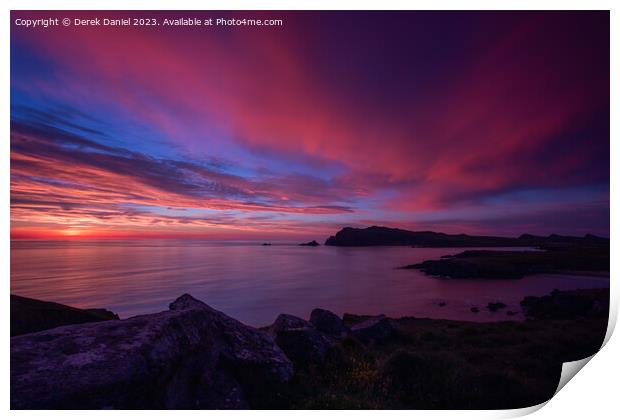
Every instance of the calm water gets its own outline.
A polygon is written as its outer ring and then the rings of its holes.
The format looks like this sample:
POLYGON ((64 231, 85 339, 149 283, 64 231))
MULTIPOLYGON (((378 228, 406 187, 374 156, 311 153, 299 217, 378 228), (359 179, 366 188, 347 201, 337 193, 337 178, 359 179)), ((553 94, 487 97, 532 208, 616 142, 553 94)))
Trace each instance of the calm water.
POLYGON ((595 277, 560 275, 540 275, 518 280, 448 280, 429 277, 415 270, 397 270, 396 267, 459 252, 460 248, 427 249, 403 247, 345 248, 320 246, 316 248, 279 244, 269 247, 245 243, 218 243, 202 241, 163 240, 159 241, 14 241, 11 245, 11 293, 85 308, 104 307, 124 317, 165 310, 170 302, 183 293, 189 293, 212 306, 250 325, 259 326, 270 324, 279 313, 289 313, 307 318, 314 307, 322 307, 338 313, 376 314, 383 313, 390 316, 412 316, 482 321, 520 318, 502 313, 493 314, 482 308, 490 301, 500 300, 508 304, 508 310, 519 311, 518 302, 526 295, 542 295, 554 289, 570 289, 609 286, 609 277, 595 277), (473 306, 479 306, 482 312, 475 314, 469 310, 473 306), (447 306, 439 307, 438 302, 446 302, 447 306))

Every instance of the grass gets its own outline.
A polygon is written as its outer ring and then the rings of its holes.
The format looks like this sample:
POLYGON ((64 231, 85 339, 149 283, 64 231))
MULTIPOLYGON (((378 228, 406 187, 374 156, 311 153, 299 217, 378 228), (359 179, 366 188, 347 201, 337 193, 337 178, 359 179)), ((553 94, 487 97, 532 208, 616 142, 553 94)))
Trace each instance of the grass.
POLYGON ((563 362, 584 358, 596 352, 601 346, 606 330, 606 319, 556 320, 543 320, 520 322, 476 323, 440 320, 402 318, 393 321, 398 333, 386 343, 366 345, 351 337, 345 338, 336 346, 327 363, 298 371, 290 384, 278 394, 278 398, 261 404, 265 408, 324 409, 501 409, 525 407, 541 403, 552 397, 557 386, 563 362))

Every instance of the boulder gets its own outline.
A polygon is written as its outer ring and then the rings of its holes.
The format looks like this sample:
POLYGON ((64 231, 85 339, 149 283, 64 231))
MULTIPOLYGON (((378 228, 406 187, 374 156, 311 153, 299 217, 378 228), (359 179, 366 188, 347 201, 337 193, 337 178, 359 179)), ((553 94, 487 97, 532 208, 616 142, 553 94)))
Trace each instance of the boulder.
POLYGON ((320 332, 316 330, 311 323, 295 316, 286 314, 281 314, 269 329, 277 344, 295 365, 301 367, 306 367, 312 364, 320 364, 324 362, 330 349, 335 343, 320 332))
POLYGON ((548 295, 538 297, 532 296, 525 297, 520 303, 527 317, 534 319, 566 319, 589 318, 604 318, 608 317, 609 311, 609 293, 607 289, 593 289, 589 290, 584 290, 564 291, 554 290, 548 295))
POLYGON ((290 330, 295 329, 300 329, 307 328, 312 329, 312 325, 307 321, 301 318, 292 315, 286 314, 280 314, 276 319, 272 326, 268 330, 274 334, 277 334, 281 332, 290 330))
POLYGON ((342 320, 336 315, 330 311, 324 309, 316 308, 311 312, 310 319, 310 323, 318 330, 323 333, 331 336, 340 337, 347 334, 349 330, 344 324, 342 320))
POLYGON ((201 301, 188 294, 183 294, 174 301, 168 304, 169 310, 176 311, 188 310, 197 309, 195 310, 205 309, 213 311, 208 305, 201 301))
POLYGON ((187 295, 183 295, 170 305, 170 310, 154 314, 133 317, 129 319, 67 326, 11 338, 11 352, 10 397, 12 409, 197 409, 248 408, 278 394, 276 390, 291 378, 294 372, 291 362, 268 334, 245 325, 187 295))
POLYGON ((488 310, 492 312, 496 312, 500 309, 502 309, 506 307, 506 304, 502 302, 489 302, 487 306, 488 310))
POLYGON ((362 322, 355 325, 351 328, 351 333, 357 338, 362 341, 369 342, 371 341, 376 342, 380 342, 390 338, 394 335, 395 330, 390 320, 383 315, 381 315, 376 317, 370 318, 362 322))

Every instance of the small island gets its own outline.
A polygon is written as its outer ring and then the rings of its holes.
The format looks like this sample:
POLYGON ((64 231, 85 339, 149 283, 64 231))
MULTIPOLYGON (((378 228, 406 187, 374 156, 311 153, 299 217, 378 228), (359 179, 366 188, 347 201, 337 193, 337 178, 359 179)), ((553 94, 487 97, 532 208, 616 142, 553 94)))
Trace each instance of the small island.
POLYGON ((320 245, 316 240, 312 240, 312 241, 305 243, 300 243, 299 246, 305 246, 312 247, 316 247, 320 245))

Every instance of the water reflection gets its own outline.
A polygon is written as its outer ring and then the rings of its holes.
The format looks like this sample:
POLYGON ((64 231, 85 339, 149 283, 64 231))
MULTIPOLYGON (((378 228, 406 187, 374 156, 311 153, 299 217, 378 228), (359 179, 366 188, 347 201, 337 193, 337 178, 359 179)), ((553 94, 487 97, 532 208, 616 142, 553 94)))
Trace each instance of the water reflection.
POLYGON ((428 277, 415 270, 397 270, 396 267, 463 251, 458 248, 435 249, 399 247, 353 248, 319 247, 303 247, 281 244, 266 248, 254 243, 169 240, 73 241, 13 241, 11 245, 11 293, 82 307, 105 307, 118 313, 122 317, 164 310, 169 302, 182 293, 190 293, 215 308, 251 325, 259 326, 271 323, 279 313, 290 313, 306 318, 314 307, 322 307, 338 313, 378 314, 486 321, 490 320, 517 319, 521 315, 507 316, 505 311, 519 311, 518 302, 526 295, 546 294, 553 289, 571 289, 593 287, 609 287, 609 277, 590 277, 566 275, 537 275, 518 280, 450 280, 428 277), (491 300, 501 300, 508 304, 506 310, 494 314, 482 309, 491 300), (481 312, 476 314, 469 309, 473 306, 481 307, 481 312), (440 308, 439 302, 448 303, 440 308))

